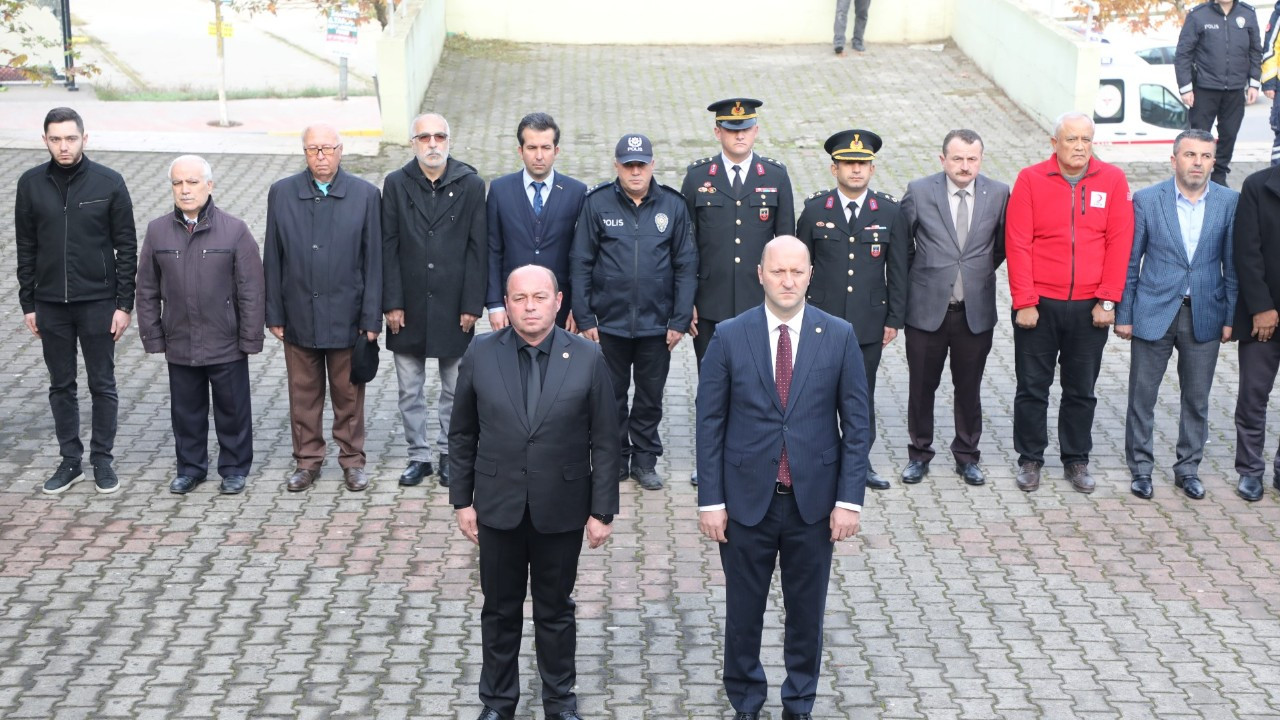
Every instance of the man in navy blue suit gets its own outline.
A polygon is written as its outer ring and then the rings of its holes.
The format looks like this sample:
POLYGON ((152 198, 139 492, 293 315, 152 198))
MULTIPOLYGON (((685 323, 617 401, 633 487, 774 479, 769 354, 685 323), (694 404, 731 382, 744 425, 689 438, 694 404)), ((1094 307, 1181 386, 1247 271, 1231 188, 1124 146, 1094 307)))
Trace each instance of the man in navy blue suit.
MULTIPOLYGON (((520 156, 525 169, 495 179, 490 186, 487 202, 487 225, 489 254, 486 305, 491 326, 496 332, 509 324, 503 300, 503 291, 507 277, 513 269, 529 264, 544 266, 554 273, 565 298, 572 298, 568 259, 576 222, 586 193, 586 186, 578 180, 553 170, 559 151, 560 129, 551 116, 545 113, 531 113, 522 118, 517 129, 520 156)), ((565 302, 557 313, 556 324, 572 332, 576 330, 569 302, 565 302)))
POLYGON ((871 435, 866 374, 858 342, 851 324, 804 303, 812 269, 808 247, 794 236, 782 236, 767 243, 757 270, 765 295, 764 304, 719 324, 702 361, 697 399, 697 457, 700 531, 719 543, 726 581, 725 688, 738 720, 756 720, 767 696, 767 680, 760 658, 762 623, 775 564, 780 556, 785 613, 784 654, 787 676, 781 690, 783 720, 811 720, 821 662, 823 619, 834 544, 858 533, 868 467, 871 435))
POLYGON ((1117 310, 1115 334, 1132 340, 1129 395, 1125 441, 1126 457, 1132 476, 1131 493, 1146 500, 1152 497, 1154 405, 1171 353, 1177 347, 1181 406, 1176 461, 1172 467, 1176 486, 1192 499, 1202 499, 1206 490, 1197 474, 1208 432, 1207 419, 1210 392, 1221 343, 1230 341, 1238 286, 1233 259, 1233 223, 1239 194, 1209 180, 1215 161, 1215 140, 1206 130, 1184 130, 1173 143, 1173 177, 1134 194, 1135 225, 1134 238, 1122 300, 1117 310))

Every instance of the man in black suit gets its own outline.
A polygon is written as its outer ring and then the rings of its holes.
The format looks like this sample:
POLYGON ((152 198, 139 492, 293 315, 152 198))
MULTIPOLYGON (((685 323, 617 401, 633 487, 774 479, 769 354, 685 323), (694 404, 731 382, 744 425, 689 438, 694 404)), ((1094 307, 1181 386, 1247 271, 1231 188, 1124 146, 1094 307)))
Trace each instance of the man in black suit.
MULTIPOLYGON (((763 296, 753 260, 760 257, 765 243, 779 235, 789 235, 794 227, 794 201, 790 178, 781 162, 755 154, 752 148, 759 133, 758 110, 763 101, 747 98, 733 98, 710 104, 707 109, 715 114, 715 134, 723 152, 689 164, 681 189, 694 223, 694 235, 700 263, 691 330, 696 362, 700 364, 717 324, 760 304, 763 296)), ((696 472, 690 480, 697 485, 696 472)))
POLYGON ((982 428, 981 384, 997 318, 995 299, 996 269, 1004 260, 1004 218, 1010 187, 980 174, 984 147, 980 136, 970 129, 951 130, 943 140, 942 172, 910 182, 900 205, 910 238, 910 290, 906 312, 906 354, 909 372, 908 429, 908 465, 901 475, 904 484, 921 483, 934 456, 934 398, 949 355, 955 395, 954 412, 956 434, 950 446, 958 473, 967 484, 977 486, 986 482, 979 463, 982 428))
MULTIPOLYGON (((528 264, 539 265, 553 270, 563 294, 570 297, 569 251, 587 188, 583 183, 553 169, 559 153, 560 129, 551 116, 545 113, 531 113, 522 118, 517 128, 520 156, 525 169, 494 179, 490 185, 487 202, 488 270, 486 305, 491 326, 496 331, 509 325, 502 296, 506 277, 513 269, 528 264)), ((557 315, 556 324, 573 333, 576 329, 569 303, 565 301, 557 315)))
MULTIPOLYGON (((904 326, 907 300, 908 258, 907 224, 894 197, 868 189, 875 170, 875 155, 882 147, 882 139, 871 131, 854 129, 833 134, 823 145, 832 158, 831 172, 837 181, 837 188, 817 192, 807 199, 797 225, 797 236, 810 248, 814 271, 807 298, 809 303, 852 324, 859 341, 867 375, 871 422, 874 430, 874 397, 877 373, 883 348, 893 341, 904 326)), ((890 482, 868 466, 867 486, 877 490, 890 488, 890 482)))
POLYGON ((867 382, 856 336, 850 324, 804 302, 812 270, 806 246, 794 237, 784 236, 767 243, 757 271, 765 293, 765 303, 719 325, 703 360, 696 402, 699 521, 701 533, 719 543, 726 584, 726 616, 724 684, 738 720, 756 720, 768 694, 767 679, 759 656, 763 619, 773 574, 779 559, 785 611, 784 656, 788 676, 781 689, 782 720, 811 720, 821 664, 823 619, 834 544, 858 533, 868 467, 870 432, 867 382))
POLYGON ((483 662, 478 694, 485 705, 478 720, 508 720, 515 715, 519 697, 518 660, 526 585, 531 586, 538 666, 543 682, 543 703, 547 719, 580 720, 574 691, 576 631, 572 596, 584 528, 591 549, 607 541, 619 502, 617 471, 619 444, 618 417, 607 366, 597 344, 553 326, 563 299, 552 272, 536 265, 514 269, 507 281, 506 306, 510 327, 476 338, 462 358, 449 435, 452 476, 450 495, 462 534, 479 545, 480 578, 483 593, 482 626, 483 662))

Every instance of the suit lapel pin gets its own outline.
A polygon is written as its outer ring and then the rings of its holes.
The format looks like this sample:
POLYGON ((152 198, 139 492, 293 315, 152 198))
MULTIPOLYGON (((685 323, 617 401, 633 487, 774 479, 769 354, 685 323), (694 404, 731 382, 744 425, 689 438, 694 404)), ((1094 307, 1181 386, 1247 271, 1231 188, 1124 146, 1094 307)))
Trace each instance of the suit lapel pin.
POLYGON ((448 197, 453 197, 454 194, 451 190, 448 194, 448 197))
POLYGON ((565 359, 569 359, 570 355, 568 352, 564 352, 561 356, 565 359))
POLYGON ((815 330, 815 332, 820 334, 823 330, 822 327, 816 327, 815 330))

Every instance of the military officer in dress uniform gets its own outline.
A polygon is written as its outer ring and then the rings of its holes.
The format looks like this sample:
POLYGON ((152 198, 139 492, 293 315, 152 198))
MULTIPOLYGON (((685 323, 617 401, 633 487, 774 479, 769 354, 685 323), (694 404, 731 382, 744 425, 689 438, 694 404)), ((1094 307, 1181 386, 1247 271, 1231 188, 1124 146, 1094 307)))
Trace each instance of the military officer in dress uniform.
MULTIPOLYGON (((812 280, 808 290, 808 303, 852 323, 862 351, 866 370, 874 440, 874 395, 876 375, 883 347, 893 341, 905 322, 908 274, 908 246, 907 227, 895 198, 868 188, 875 169, 874 160, 883 143, 879 136, 867 130, 853 129, 833 134, 823 146, 832 158, 831 170, 838 187, 815 193, 806 199, 795 233, 810 249, 813 265, 812 280)), ((867 487, 886 490, 891 484, 869 468, 867 487)))
MULTIPOLYGON (((712 103, 707 109, 716 115, 714 132, 723 152, 690 163, 681 190, 694 222, 699 264, 698 285, 690 334, 699 368, 717 323, 761 304, 765 295, 755 269, 766 243, 776 236, 791 234, 795 220, 791 181, 783 164, 752 152, 759 131, 758 110, 764 102, 749 98, 733 98, 712 103)), ((696 485, 696 472, 690 480, 696 485)))

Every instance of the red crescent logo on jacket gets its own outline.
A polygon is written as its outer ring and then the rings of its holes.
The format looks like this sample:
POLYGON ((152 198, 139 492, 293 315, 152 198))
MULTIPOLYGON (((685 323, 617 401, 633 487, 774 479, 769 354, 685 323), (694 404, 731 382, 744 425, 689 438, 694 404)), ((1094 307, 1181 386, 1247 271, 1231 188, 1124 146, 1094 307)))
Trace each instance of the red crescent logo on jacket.
POLYGON ((759 213, 760 220, 763 222, 768 222, 770 216, 770 212, 769 208, 760 208, 759 213))

